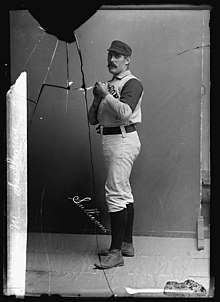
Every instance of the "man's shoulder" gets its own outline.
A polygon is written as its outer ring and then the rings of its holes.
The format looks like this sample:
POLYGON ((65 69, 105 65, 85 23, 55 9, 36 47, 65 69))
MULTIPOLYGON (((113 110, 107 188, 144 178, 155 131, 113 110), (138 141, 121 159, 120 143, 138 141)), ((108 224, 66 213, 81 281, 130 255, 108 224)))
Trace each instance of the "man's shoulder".
POLYGON ((143 90, 143 86, 141 82, 142 81, 138 79, 138 78, 134 76, 130 78, 124 83, 124 87, 134 88, 143 90))

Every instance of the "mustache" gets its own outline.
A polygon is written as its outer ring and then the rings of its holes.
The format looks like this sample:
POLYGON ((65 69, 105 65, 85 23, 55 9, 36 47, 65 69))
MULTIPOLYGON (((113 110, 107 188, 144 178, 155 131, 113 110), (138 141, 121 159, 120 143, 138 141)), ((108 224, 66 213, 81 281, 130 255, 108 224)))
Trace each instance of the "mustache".
POLYGON ((108 63, 107 67, 118 67, 116 65, 112 63, 108 63))

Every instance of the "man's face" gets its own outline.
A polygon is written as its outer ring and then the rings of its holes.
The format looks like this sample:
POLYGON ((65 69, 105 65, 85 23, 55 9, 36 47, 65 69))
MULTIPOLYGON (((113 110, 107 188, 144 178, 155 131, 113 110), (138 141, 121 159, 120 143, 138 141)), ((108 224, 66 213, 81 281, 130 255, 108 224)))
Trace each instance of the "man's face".
POLYGON ((108 54, 108 59, 107 57, 108 64, 107 66, 109 70, 109 72, 113 74, 114 75, 116 75, 127 69, 127 67, 130 62, 130 57, 126 57, 123 55, 113 51, 109 51, 108 54))

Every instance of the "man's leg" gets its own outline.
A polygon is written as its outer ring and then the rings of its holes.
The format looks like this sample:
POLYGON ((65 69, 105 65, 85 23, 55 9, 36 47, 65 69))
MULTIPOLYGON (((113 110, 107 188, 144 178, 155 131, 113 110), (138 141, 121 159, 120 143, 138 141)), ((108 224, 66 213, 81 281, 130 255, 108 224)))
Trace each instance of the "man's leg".
POLYGON ((125 230, 122 247, 122 255, 129 257, 133 257, 134 255, 133 236, 133 231, 134 213, 134 205, 133 203, 129 203, 128 205, 127 203, 127 221, 126 225, 125 230))
POLYGON ((124 210, 122 211, 110 214, 111 222, 111 227, 112 241, 110 249, 109 249, 105 249, 100 251, 99 254, 103 256, 107 256, 109 252, 109 250, 113 248, 120 248, 122 251, 122 256, 131 257, 135 256, 134 255, 133 236, 134 209, 134 205, 135 204, 132 203, 128 204, 126 209, 127 215, 126 223, 124 233, 124 235, 122 239, 121 238, 123 232, 119 233, 119 227, 122 231, 124 228, 124 224, 122 225, 117 225, 117 222, 114 222, 114 219, 119 219, 123 222, 123 218, 122 214, 124 210), (114 226, 118 226, 115 228, 114 226), (122 241, 122 246, 121 244, 122 241))
POLYGON ((124 236, 123 241, 128 243, 132 243, 133 241, 133 236, 132 238, 133 233, 133 229, 134 215, 134 205, 133 203, 129 203, 127 206, 127 220, 124 236))
POLYGON ((120 211, 110 213, 111 227, 111 245, 104 260, 100 261, 100 263, 96 263, 95 266, 100 269, 106 269, 118 266, 120 266, 124 265, 124 261, 122 255, 122 243, 124 238, 124 234, 127 220, 127 210, 126 208, 120 211))
POLYGON ((124 235, 127 221, 127 209, 123 209, 123 210, 116 212, 110 213, 111 227, 111 245, 110 250, 115 249, 121 250, 122 246, 122 243, 124 239, 124 235))
MULTIPOLYGON (((133 197, 131 190, 129 179, 134 160, 139 152, 140 146, 139 140, 137 136, 135 136, 135 141, 132 137, 123 138, 119 136, 117 138, 107 137, 104 138, 103 148, 107 170, 107 178, 105 186, 106 195, 106 199, 111 220, 111 232, 112 238, 110 250, 105 253, 98 253, 101 255, 108 255, 108 257, 99 264, 101 265, 95 264, 97 268, 108 268, 120 265, 123 265, 123 261, 121 249, 127 223, 127 204, 133 204, 133 197)), ((133 227, 133 220, 131 212, 126 237, 127 237, 133 227)), ((133 256, 132 254, 127 256, 133 256)))

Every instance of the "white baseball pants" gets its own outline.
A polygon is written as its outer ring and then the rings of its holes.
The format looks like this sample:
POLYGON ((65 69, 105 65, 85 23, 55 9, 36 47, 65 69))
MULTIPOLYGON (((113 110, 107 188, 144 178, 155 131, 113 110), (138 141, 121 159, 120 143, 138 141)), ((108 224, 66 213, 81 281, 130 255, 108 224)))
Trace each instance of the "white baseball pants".
POLYGON ((124 209, 128 203, 133 203, 134 201, 130 184, 129 180, 133 164, 139 153, 141 145, 137 131, 132 132, 113 135, 102 135, 103 152, 107 170, 107 177, 105 185, 105 192, 106 200, 108 208, 108 212, 115 212, 120 211, 124 209))

